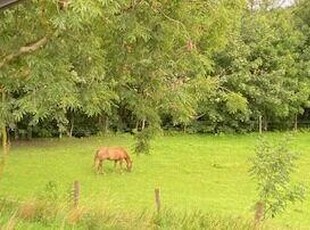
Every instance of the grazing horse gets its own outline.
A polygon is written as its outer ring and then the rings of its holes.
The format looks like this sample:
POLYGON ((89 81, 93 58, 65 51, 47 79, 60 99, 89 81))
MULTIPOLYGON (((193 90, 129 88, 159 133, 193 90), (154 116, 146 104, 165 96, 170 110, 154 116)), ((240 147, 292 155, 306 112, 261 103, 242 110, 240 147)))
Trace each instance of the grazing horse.
POLYGON ((107 160, 114 161, 114 166, 115 170, 118 162, 122 170, 122 165, 124 160, 126 162, 127 170, 131 172, 132 165, 132 161, 129 155, 125 149, 121 147, 100 147, 96 152, 94 158, 94 167, 97 173, 103 173, 103 169, 102 165, 104 160, 107 160))

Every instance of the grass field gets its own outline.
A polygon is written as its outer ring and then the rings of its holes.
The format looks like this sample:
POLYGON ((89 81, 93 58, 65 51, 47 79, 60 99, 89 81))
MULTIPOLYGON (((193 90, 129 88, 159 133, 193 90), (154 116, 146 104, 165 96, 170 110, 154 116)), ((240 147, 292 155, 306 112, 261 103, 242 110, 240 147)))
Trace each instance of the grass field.
MULTIPOLYGON (((81 205, 106 207, 131 212, 150 210, 155 210, 154 199, 154 188, 160 188, 162 204, 163 208, 184 212, 199 210, 203 212, 236 217, 253 218, 253 206, 256 200, 256 185, 248 176, 249 163, 248 158, 253 156, 257 138, 257 134, 245 135, 229 135, 217 136, 195 135, 184 135, 178 134, 158 137, 153 141, 151 154, 137 156, 132 154, 134 165, 132 173, 121 173, 113 171, 113 162, 104 163, 106 175, 96 175, 92 170, 93 156, 96 148, 103 145, 119 145, 131 150, 134 143, 133 137, 126 135, 122 135, 106 137, 96 137, 80 139, 64 139, 38 140, 13 143, 8 163, 0 182, 0 196, 25 199, 42 195, 46 189, 46 185, 50 182, 56 185, 55 191, 61 196, 68 193, 74 180, 79 180, 81 185, 81 205)), ((308 195, 304 203, 290 206, 287 212, 271 221, 277 225, 297 229, 305 229, 310 228, 310 199, 308 195)), ((292 148, 302 153, 295 178, 303 182, 310 187, 310 181, 308 165, 310 164, 310 133, 300 133, 295 135, 292 144, 292 148)), ((278 139, 284 136, 280 133, 267 134, 269 139, 278 139)))

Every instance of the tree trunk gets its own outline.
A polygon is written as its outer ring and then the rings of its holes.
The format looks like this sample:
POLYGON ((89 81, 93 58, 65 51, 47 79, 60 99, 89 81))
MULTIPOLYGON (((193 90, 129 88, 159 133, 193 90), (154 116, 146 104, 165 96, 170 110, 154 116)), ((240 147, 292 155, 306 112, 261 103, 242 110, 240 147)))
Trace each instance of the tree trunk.
POLYGON ((3 154, 1 158, 0 165, 0 179, 1 179, 4 169, 6 163, 6 159, 8 155, 7 137, 7 134, 5 125, 2 125, 1 132, 2 142, 3 154))
POLYGON ((138 119, 136 122, 135 129, 136 131, 140 131, 137 129, 139 129, 139 125, 140 121, 138 119))
POLYGON ((263 130, 266 131, 268 130, 268 121, 267 116, 263 116, 263 130))
POLYGON ((185 133, 186 133, 187 127, 186 123, 185 125, 184 123, 182 126, 182 132, 185 133))
POLYGON ((5 158, 8 154, 8 139, 6 127, 7 126, 3 125, 1 130, 2 142, 3 151, 3 155, 5 158))
POLYGON ((14 140, 18 140, 19 138, 19 133, 17 123, 14 131, 14 140))
POLYGON ((259 115, 258 119, 259 125, 258 123, 259 127, 259 134, 262 134, 262 117, 263 116, 259 115))
POLYGON ((30 140, 32 139, 32 127, 33 126, 29 125, 27 126, 27 130, 26 134, 27 132, 26 136, 27 134, 27 139, 30 140))
MULTIPOLYGON (((6 122, 7 121, 3 120, 1 126, 1 132, 2 142, 3 154, 1 158, 2 158, 0 164, 0 179, 2 175, 2 174, 6 161, 6 159, 8 155, 9 150, 8 147, 8 139, 6 126, 6 122)), ((4 103, 6 99, 6 97, 4 89, 2 89, 2 102, 4 103)))
POLYGON ((105 133, 108 133, 109 131, 109 118, 110 117, 106 116, 105 125, 105 133))
POLYGON ((102 119, 102 130, 105 134, 108 133, 109 125, 109 117, 107 116, 103 116, 102 119))
POLYGON ((68 137, 70 137, 71 138, 73 133, 74 123, 74 118, 73 114, 72 114, 70 122, 70 128, 68 133, 68 137))
POLYGON ((144 130, 146 122, 146 119, 144 119, 142 120, 141 131, 144 130))
POLYGON ((101 132, 103 132, 105 134, 109 132, 109 117, 106 115, 100 115, 99 118, 99 120, 98 120, 101 132))
MULTIPOLYGON (((3 154, 5 158, 8 154, 8 139, 6 125, 6 121, 4 120, 2 122, 1 132, 2 140, 3 154)), ((2 103, 5 103, 6 97, 5 91, 6 90, 2 89, 2 103)), ((4 119, 6 118, 2 118, 4 119)))
POLYGON ((294 123, 294 131, 298 131, 298 116, 296 113, 294 123))

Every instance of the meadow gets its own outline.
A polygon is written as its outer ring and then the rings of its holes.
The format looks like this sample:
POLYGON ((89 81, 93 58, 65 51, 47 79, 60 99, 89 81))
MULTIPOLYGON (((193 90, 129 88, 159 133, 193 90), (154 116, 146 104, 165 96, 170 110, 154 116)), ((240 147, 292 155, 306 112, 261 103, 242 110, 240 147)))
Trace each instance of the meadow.
MULTIPOLYGON (((236 135, 221 135, 217 136, 203 135, 173 134, 160 136, 153 141, 150 155, 133 155, 132 148, 134 143, 133 136, 121 134, 120 135, 102 136, 77 139, 49 139, 13 142, 9 158, 0 182, 0 197, 21 200, 29 200, 35 197, 48 196, 56 200, 65 200, 75 180, 80 181, 80 206, 99 207, 110 210, 120 210, 127 213, 143 213, 155 211, 154 188, 160 188, 162 210, 171 210, 177 213, 211 213, 215 215, 236 218, 253 219, 254 213, 254 205, 257 200, 256 184, 249 176, 248 170, 250 166, 249 157, 254 156, 258 134, 236 135), (115 171, 113 162, 104 162, 105 175, 96 175, 92 168, 94 152, 97 148, 104 145, 113 146, 123 146, 129 150, 133 159, 133 169, 132 173, 115 171)), ((281 228, 298 229, 307 229, 310 225, 310 200, 308 195, 302 204, 291 205, 286 212, 269 221, 274 226, 281 228)), ((301 158, 297 161, 298 168, 293 178, 299 180, 309 187, 310 183, 308 166, 310 162, 310 133, 296 133, 293 138, 291 148, 301 153, 301 158)), ((277 140, 283 137, 284 133, 267 133, 267 138, 277 140)), ((0 215, 0 220, 5 217, 0 215)))

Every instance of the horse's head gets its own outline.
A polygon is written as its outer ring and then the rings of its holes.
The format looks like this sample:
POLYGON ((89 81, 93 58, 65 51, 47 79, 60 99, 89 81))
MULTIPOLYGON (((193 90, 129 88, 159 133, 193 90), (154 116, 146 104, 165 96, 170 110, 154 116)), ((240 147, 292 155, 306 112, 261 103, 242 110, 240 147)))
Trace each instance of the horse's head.
POLYGON ((130 172, 132 169, 132 162, 134 162, 130 159, 128 159, 127 162, 127 170, 130 172))

